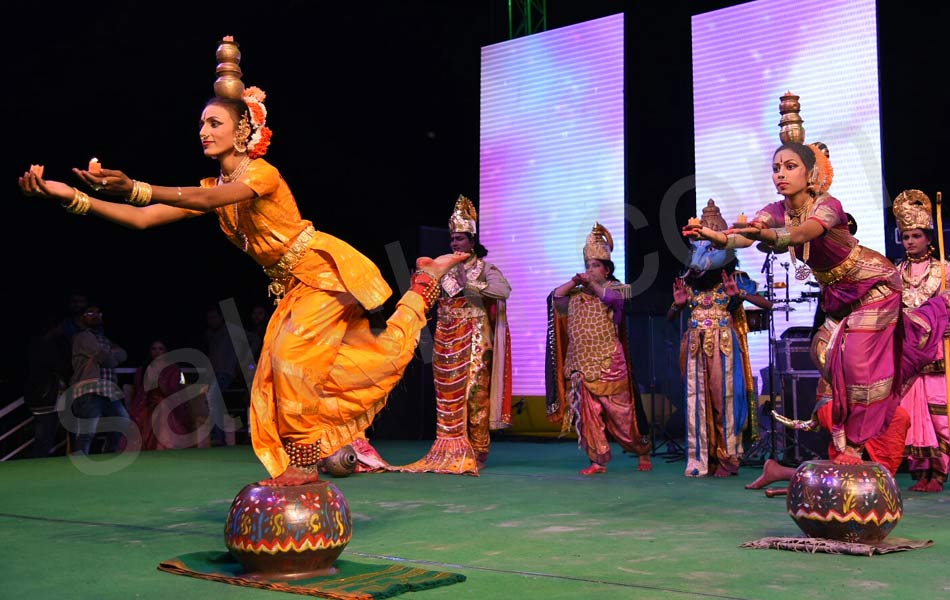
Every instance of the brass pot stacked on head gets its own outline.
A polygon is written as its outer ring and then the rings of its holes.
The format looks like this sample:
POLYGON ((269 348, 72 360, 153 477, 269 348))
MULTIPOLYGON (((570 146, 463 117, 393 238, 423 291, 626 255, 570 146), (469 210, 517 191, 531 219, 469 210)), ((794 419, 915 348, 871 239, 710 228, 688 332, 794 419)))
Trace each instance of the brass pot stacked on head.
POLYGON ((216 69, 217 78, 214 83, 214 91, 216 96, 223 98, 239 99, 243 97, 244 85, 241 79, 242 73, 239 64, 241 59, 241 55, 238 44, 229 36, 225 36, 220 43, 216 52, 216 58, 218 62, 216 69))
POLYGON ((803 120, 800 115, 801 106, 799 102, 800 96, 795 95, 788 91, 780 98, 780 140, 784 143, 793 142, 800 143, 804 143, 805 133, 803 126, 803 120))

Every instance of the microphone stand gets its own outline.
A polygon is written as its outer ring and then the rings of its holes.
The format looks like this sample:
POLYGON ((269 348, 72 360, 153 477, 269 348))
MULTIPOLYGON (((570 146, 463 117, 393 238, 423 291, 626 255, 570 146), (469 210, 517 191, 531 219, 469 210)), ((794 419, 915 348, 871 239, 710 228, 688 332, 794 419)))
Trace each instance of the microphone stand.
MULTIPOLYGON (((790 263, 786 262, 781 263, 781 264, 785 271, 785 305, 786 309, 785 314, 785 319, 787 323, 790 319, 789 315, 790 309, 790 288, 789 269, 790 263)), ((774 339, 774 332, 775 331, 771 332, 772 338, 770 339, 774 339)))
MULTIPOLYGON (((762 413, 768 415, 768 430, 752 446, 739 463, 744 466, 753 465, 761 465, 769 458, 777 458, 777 447, 774 420, 771 416, 771 412, 776 406, 774 344, 775 334, 773 309, 768 309, 768 333, 769 337, 768 354, 769 397, 762 413)), ((774 262, 777 258, 770 247, 766 252, 766 257, 760 272, 765 274, 766 284, 766 292, 765 297, 774 305, 775 300, 774 279, 774 262)), ((786 295, 788 294, 786 285, 786 295)))

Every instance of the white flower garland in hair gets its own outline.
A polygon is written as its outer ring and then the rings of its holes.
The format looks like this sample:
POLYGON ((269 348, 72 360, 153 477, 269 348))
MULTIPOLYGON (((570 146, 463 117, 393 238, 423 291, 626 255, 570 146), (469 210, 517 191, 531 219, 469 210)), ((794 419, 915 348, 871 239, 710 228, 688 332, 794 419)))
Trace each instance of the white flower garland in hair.
POLYGON ((266 125, 267 111, 263 102, 266 98, 266 93, 258 87, 252 86, 244 90, 243 99, 248 107, 251 118, 253 132, 250 137, 247 144, 247 152, 252 159, 260 157, 265 155, 269 146, 272 132, 266 125))

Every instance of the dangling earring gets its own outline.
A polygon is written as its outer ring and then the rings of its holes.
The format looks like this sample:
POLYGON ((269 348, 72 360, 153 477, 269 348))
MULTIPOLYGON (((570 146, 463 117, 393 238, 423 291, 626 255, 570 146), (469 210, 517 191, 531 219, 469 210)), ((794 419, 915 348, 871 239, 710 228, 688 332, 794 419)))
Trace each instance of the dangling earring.
POLYGON ((249 124, 246 116, 242 116, 234 135, 233 146, 236 151, 240 153, 246 152, 247 148, 247 141, 251 133, 249 124))

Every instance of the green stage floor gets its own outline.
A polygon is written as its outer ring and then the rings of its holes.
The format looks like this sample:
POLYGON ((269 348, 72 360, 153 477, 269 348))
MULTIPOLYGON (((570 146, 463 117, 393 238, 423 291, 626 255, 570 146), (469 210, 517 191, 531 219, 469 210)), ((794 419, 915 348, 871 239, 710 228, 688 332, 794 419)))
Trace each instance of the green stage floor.
MULTIPOLYGON (((793 536, 801 534, 785 510, 785 500, 742 488, 758 474, 759 468, 745 467, 737 478, 686 479, 683 461, 668 463, 657 457, 654 472, 639 473, 634 459, 617 451, 607 474, 585 479, 577 471, 588 464, 573 442, 494 442, 490 463, 480 477, 398 473, 366 474, 332 480, 347 496, 354 519, 354 535, 342 558, 377 564, 391 562, 465 574, 466 582, 399 596, 408 600, 511 598, 519 599, 602 598, 668 599, 731 598, 751 599, 950 598, 950 491, 939 494, 904 493, 904 515, 891 537, 934 541, 931 548, 867 557, 739 548, 741 543, 767 536, 793 536)), ((223 528, 233 496, 245 485, 266 475, 248 445, 125 455, 89 465, 76 465, 66 457, 0 463, 0 598, 59 599, 274 599, 295 597, 285 593, 238 587, 158 572, 157 563, 184 553, 224 549, 223 528)), ((429 442, 375 441, 376 448, 393 464, 405 464, 424 455, 429 442)), ((897 480, 905 491, 910 479, 902 473, 897 480)))

